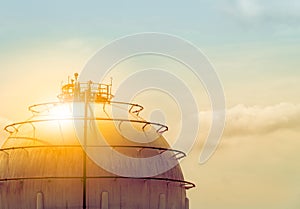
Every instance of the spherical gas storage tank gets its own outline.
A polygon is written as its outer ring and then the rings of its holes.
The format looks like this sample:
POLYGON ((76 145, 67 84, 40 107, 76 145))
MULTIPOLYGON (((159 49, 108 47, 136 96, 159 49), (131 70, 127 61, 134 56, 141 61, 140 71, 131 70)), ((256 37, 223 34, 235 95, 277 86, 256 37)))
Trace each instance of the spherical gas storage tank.
POLYGON ((81 83, 76 80, 63 86, 58 102, 40 104, 29 107, 32 117, 27 120, 9 125, 5 129, 11 134, 0 149, 0 209, 137 209, 188 209, 187 189, 194 187, 193 183, 185 182, 178 160, 186 155, 182 151, 172 150, 162 135, 167 130, 167 126, 161 124, 148 122, 138 115, 144 108, 137 104, 113 101, 111 93, 111 84, 81 83))

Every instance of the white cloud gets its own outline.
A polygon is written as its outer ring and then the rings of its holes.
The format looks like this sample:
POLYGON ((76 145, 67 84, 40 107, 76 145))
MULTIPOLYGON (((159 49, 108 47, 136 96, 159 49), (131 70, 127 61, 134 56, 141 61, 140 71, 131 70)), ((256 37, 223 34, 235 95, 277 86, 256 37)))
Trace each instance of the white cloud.
POLYGON ((264 107, 260 106, 253 106, 249 107, 244 105, 238 105, 231 108, 227 111, 226 124, 224 134, 230 136, 243 135, 265 134, 277 131, 283 129, 299 130, 300 126, 300 104, 281 103, 276 105, 264 107))
POLYGON ((254 17, 259 16, 262 12, 262 7, 254 0, 240 0, 238 1, 236 6, 239 11, 244 15, 248 17, 254 17))
POLYGON ((254 0, 238 0, 232 1, 224 0, 221 6, 221 10, 226 14, 236 18, 237 20, 245 23, 249 22, 260 24, 278 24, 283 25, 281 24, 292 25, 299 24, 300 16, 300 1, 296 0, 281 1, 277 0, 266 0, 262 1, 254 0))

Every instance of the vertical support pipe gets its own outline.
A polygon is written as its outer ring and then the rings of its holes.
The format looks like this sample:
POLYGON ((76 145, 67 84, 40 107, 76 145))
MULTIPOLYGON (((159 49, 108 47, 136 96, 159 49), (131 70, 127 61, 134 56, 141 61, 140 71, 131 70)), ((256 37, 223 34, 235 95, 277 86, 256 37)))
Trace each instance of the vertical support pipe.
POLYGON ((85 107, 84 114, 84 132, 83 155, 83 209, 86 209, 86 152, 87 134, 87 127, 88 121, 87 123, 88 117, 88 107, 90 98, 89 98, 91 90, 90 81, 88 84, 88 88, 85 92, 85 104, 84 109, 85 107))
POLYGON ((42 192, 38 192, 36 198, 36 209, 44 209, 43 198, 43 193, 42 192))
POLYGON ((185 201, 185 209, 189 209, 189 200, 186 196, 185 201))
POLYGON ((104 209, 109 209, 109 203, 108 205, 109 200, 108 202, 109 198, 108 197, 108 192, 102 192, 101 195, 101 204, 100 202, 101 207, 99 208, 104 209))
POLYGON ((159 195, 159 207, 157 208, 162 209, 166 209, 166 195, 162 193, 159 195))

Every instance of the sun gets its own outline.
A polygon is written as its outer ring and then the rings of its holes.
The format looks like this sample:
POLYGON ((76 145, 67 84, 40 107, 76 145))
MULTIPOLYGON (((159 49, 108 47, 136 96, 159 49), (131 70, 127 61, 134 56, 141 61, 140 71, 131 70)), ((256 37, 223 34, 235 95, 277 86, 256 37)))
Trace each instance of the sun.
POLYGON ((67 119, 71 117, 72 117, 72 105, 68 104, 62 104, 54 106, 49 110, 48 114, 56 119, 67 119))

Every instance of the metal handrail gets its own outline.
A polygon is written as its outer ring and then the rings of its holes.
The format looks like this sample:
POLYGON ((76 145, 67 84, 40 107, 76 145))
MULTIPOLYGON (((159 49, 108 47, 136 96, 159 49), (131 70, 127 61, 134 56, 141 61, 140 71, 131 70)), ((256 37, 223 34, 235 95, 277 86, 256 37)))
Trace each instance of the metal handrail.
MULTIPOLYGON (((182 187, 188 190, 195 187, 195 184, 191 182, 178 179, 163 178, 151 177, 133 177, 113 176, 86 176, 87 179, 129 179, 142 180, 147 181, 145 180, 162 181, 166 181, 172 183, 176 183, 180 184, 180 187, 182 187)), ((46 180, 53 179, 81 179, 84 177, 80 176, 41 176, 37 177, 25 177, 5 178, 0 178, 0 182, 9 181, 28 180, 39 180, 48 179, 46 180)))
POLYGON ((8 126, 5 126, 4 130, 11 134, 18 130, 17 126, 24 124, 37 123, 42 122, 57 121, 76 120, 87 120, 106 121, 115 121, 124 122, 139 123, 144 124, 142 128, 144 130, 146 126, 151 125, 160 127, 155 131, 160 134, 161 134, 167 131, 168 130, 168 126, 158 123, 140 120, 123 119, 119 118, 109 118, 91 117, 87 118, 83 117, 72 117, 70 118, 55 118, 47 119, 31 120, 19 122, 7 125, 8 126), (10 129, 8 128, 13 128, 15 131, 8 130, 10 129))
MULTIPOLYGON (((65 103, 67 102, 47 102, 49 103, 44 103, 32 105, 28 107, 28 110, 34 114, 39 114, 43 112, 44 111, 49 111, 49 110, 57 105, 67 104, 65 103), (40 111, 35 109, 44 106, 49 106, 49 105, 53 106, 45 109, 46 110, 40 111)), ((118 104, 131 106, 130 107, 128 111, 130 113, 136 114, 138 117, 139 113, 145 108, 143 106, 138 104, 132 103, 123 102, 113 101, 108 102, 111 104, 118 104), (136 108, 138 109, 133 109, 136 108)))
MULTIPOLYGON (((171 156, 173 157, 177 160, 182 159, 180 158, 186 157, 186 154, 183 152, 179 150, 168 148, 159 147, 151 146, 131 145, 87 145, 87 147, 91 147, 108 148, 133 148, 150 149, 162 151, 174 152, 175 154, 171 156)), ((13 147, 1 148, 0 151, 6 152, 10 150, 26 149, 43 148, 74 148, 83 147, 80 145, 35 145, 37 146, 34 145, 30 146, 23 146, 13 147)))

